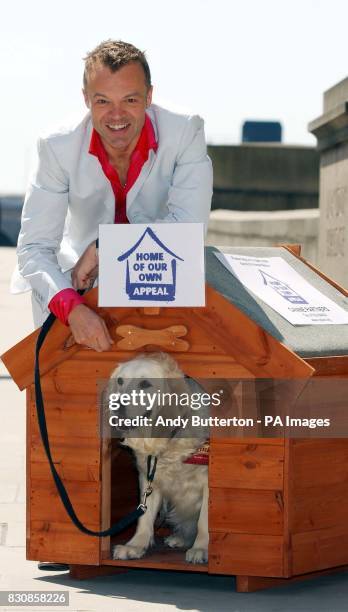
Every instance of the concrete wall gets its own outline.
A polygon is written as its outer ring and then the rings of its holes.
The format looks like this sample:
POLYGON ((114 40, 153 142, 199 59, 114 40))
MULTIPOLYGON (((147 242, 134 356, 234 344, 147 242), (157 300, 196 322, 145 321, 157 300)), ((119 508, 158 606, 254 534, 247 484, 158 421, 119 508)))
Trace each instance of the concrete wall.
POLYGON ((221 210, 216 210, 211 213, 206 244, 218 246, 273 246, 280 243, 293 243, 302 245, 302 255, 312 263, 317 264, 318 253, 319 209, 308 209, 306 210, 263 212, 245 212, 221 210))
POLYGON ((281 144, 249 143, 235 146, 209 146, 208 151, 213 163, 214 173, 214 186, 213 209, 248 210, 288 210, 314 208, 318 207, 319 157, 317 150, 313 147, 290 146, 281 144))
POLYGON ((319 242, 319 266, 322 271, 343 286, 347 288, 348 270, 348 77, 324 93, 323 115, 312 121, 309 126, 309 130, 317 137, 321 160, 320 165, 320 215, 319 242))
MULTIPOLYGON (((267 212, 263 211, 240 211, 218 210, 212 211, 209 224, 207 240, 207 244, 221 246, 225 245, 236 246, 265 246, 280 243, 299 243, 303 245, 303 255, 313 263, 317 263, 317 243, 319 227, 319 209, 308 209, 306 210, 280 211, 267 212)), ((20 222, 20 216, 23 198, 18 195, 0 199, 0 245, 16 245, 20 222), (3 241, 1 241, 1 231, 3 231, 3 241), (1 216, 1 203, 3 207, 1 216)))

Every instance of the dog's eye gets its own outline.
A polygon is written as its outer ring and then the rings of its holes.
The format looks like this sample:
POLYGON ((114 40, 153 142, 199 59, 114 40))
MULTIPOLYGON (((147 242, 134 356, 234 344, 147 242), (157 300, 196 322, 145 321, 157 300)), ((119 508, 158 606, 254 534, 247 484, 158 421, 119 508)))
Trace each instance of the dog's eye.
POLYGON ((119 377, 117 379, 117 384, 121 386, 122 384, 123 386, 123 378, 119 377))
POLYGON ((152 384, 147 380, 142 380, 139 384, 139 388, 142 389, 146 389, 152 386, 152 384))

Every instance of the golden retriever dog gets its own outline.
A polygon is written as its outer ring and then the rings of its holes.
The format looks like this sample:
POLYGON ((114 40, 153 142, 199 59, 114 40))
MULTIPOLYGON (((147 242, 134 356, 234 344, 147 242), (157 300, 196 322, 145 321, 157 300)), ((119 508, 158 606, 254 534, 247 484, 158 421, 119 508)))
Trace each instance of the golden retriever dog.
MULTIPOLYGON (((147 459, 149 455, 157 458, 157 467, 152 486, 153 491, 146 501, 147 511, 139 519, 134 536, 125 545, 116 545, 113 549, 113 559, 140 559, 154 543, 154 525, 158 512, 172 528, 172 534, 165 539, 165 543, 172 548, 186 548, 186 561, 192 563, 206 563, 208 559, 208 466, 183 462, 205 442, 207 432, 195 432, 192 437, 183 437, 178 431, 178 427, 165 428, 164 437, 150 437, 148 429, 142 431, 141 427, 122 430, 126 436, 121 443, 131 448, 134 453, 139 474, 140 495, 142 499, 147 486, 147 459)), ((192 392, 192 381, 186 378, 176 362, 166 353, 154 353, 141 355, 119 365, 111 375, 112 389, 121 394, 130 393, 132 389, 151 391, 192 392)), ((161 414, 164 418, 178 416, 189 417, 192 413, 190 406, 165 406, 159 401, 146 415, 151 416, 153 423, 161 414)), ((121 405, 117 414, 124 417, 134 416, 134 407, 121 405)), ((190 430, 184 434, 191 436, 190 430)))

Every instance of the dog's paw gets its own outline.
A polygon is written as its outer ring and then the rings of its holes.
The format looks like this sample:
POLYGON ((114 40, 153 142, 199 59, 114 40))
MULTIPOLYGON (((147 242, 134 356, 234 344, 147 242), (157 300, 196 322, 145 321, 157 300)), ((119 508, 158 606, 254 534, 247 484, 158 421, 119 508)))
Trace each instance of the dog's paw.
POLYGON ((137 546, 129 545, 117 545, 113 547, 112 556, 113 559, 125 560, 130 559, 138 559, 144 556, 146 552, 146 548, 137 546))
POLYGON ((197 563, 207 563, 208 561, 208 551, 207 549, 199 548, 195 548, 191 547, 186 553, 185 558, 187 562, 196 564, 197 563))
POLYGON ((168 546, 172 548, 182 548, 186 545, 185 544, 183 537, 179 535, 171 534, 173 535, 168 536, 164 538, 164 543, 168 546))

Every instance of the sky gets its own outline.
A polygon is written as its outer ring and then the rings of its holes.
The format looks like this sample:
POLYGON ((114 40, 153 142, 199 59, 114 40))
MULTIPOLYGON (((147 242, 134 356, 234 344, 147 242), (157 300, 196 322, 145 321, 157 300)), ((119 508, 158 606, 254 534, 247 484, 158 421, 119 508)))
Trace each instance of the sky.
POLYGON ((79 121, 86 112, 81 92, 84 55, 102 41, 110 38, 128 41, 146 52, 151 69, 154 88, 153 102, 174 110, 199 114, 204 118, 207 140, 211 144, 240 144, 242 122, 248 119, 281 121, 283 128, 283 141, 287 144, 315 146, 316 140, 308 131, 308 123, 322 114, 322 92, 348 76, 348 0, 147 0, 92 0, 14 0, 1 2, 0 49, 1 100, 0 127, 2 145, 0 149, 0 194, 21 193, 25 191, 32 166, 37 138, 42 134, 79 121))

